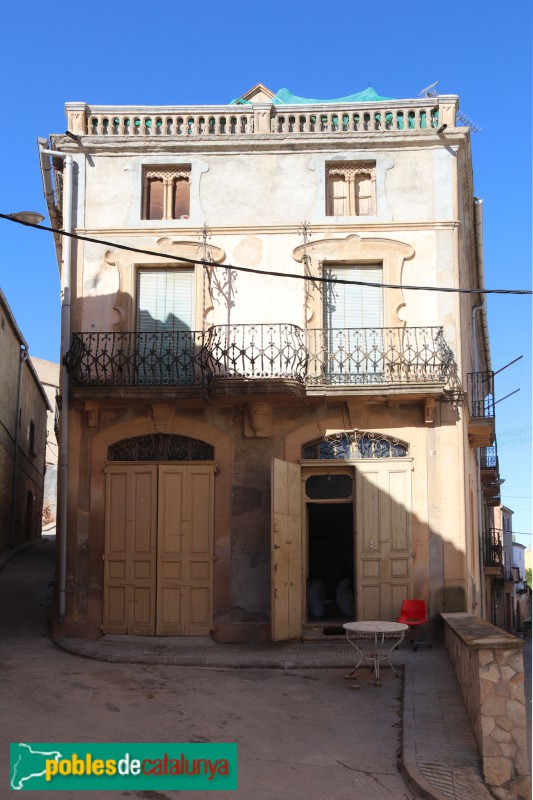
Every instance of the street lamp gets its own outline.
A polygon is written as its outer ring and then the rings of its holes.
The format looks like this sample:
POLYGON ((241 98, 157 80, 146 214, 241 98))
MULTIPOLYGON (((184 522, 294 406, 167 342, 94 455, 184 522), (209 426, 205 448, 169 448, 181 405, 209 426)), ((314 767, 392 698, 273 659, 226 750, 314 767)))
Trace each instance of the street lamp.
POLYGON ((21 211, 7 215, 11 218, 17 221, 24 223, 28 223, 34 225, 38 225, 46 218, 38 212, 26 211, 21 211))

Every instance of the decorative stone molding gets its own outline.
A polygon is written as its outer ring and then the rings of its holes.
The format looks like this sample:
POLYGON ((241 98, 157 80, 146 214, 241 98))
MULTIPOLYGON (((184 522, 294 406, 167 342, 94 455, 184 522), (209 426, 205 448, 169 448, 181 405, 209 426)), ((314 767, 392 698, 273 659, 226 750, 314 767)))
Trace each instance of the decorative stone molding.
MULTIPOLYGON (((414 257, 415 251, 412 246, 396 240, 371 237, 362 238, 356 234, 352 234, 343 239, 337 238, 323 239, 301 245, 293 250, 293 258, 298 262, 304 262, 307 255, 307 265, 311 281, 314 276, 321 277, 323 267, 332 264, 360 264, 381 262, 383 266, 383 283, 401 285, 404 262, 414 257)), ((389 326, 403 324, 404 320, 399 315, 405 304, 404 297, 402 289, 389 289, 385 295, 385 324, 389 326)), ((309 301, 312 305, 308 310, 309 317, 321 320, 322 310, 322 291, 309 295, 309 301)))
POLYGON ((87 104, 83 102, 70 102, 65 104, 65 107, 67 119, 67 130, 72 133, 78 135, 82 135, 87 133, 87 127, 86 116, 88 108, 87 104))
MULTIPOLYGON (((193 267, 189 262, 179 263, 179 258, 191 259, 200 262, 205 259, 215 265, 225 261, 226 257, 225 251, 216 246, 193 240, 174 240, 167 236, 157 239, 155 246, 147 246, 146 249, 154 252, 161 251, 161 257, 141 253, 109 250, 105 255, 105 265, 116 267, 117 277, 113 288, 115 293, 112 302, 113 326, 114 331, 133 330, 135 326, 135 312, 132 299, 135 295, 135 267, 167 267, 171 265, 185 267, 193 267), (167 254, 176 257, 169 261, 167 254)), ((196 272, 197 319, 199 322, 209 309, 202 307, 204 281, 210 280, 200 263, 196 272)))
POLYGON ((244 423, 244 436, 247 438, 271 438, 271 407, 266 403, 249 403, 245 406, 244 423))
POLYGON ((93 427, 93 428, 98 426, 99 408, 98 404, 93 401, 85 401, 84 409, 87 413, 87 421, 88 427, 93 427))
POLYGON ((424 402, 424 421, 425 425, 433 425, 435 422, 436 398, 426 398, 424 402))
POLYGON ((166 433, 171 430, 174 418, 175 410, 175 406, 171 404, 154 404, 156 403, 150 405, 154 427, 157 432, 166 433))
POLYGON ((363 400, 361 401, 346 401, 346 405, 350 426, 351 428, 356 429, 365 428, 367 424, 367 420, 368 402, 363 400))

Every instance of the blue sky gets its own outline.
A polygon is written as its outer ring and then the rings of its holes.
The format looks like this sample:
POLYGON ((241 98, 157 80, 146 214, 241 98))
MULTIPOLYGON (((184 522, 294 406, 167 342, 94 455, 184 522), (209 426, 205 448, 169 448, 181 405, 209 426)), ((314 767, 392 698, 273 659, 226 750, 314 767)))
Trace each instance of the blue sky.
MULTIPOLYGON (((195 6, 171 1, 94 0, 90 3, 55 2, 49 11, 41 1, 3 2, 0 14, 0 59, 4 78, 2 88, 0 213, 27 210, 46 212, 36 150, 37 137, 65 131, 64 102, 79 100, 97 104, 222 104, 262 82, 274 91, 284 87, 303 97, 334 98, 358 92, 371 84, 380 95, 402 98, 413 97, 434 80, 440 80, 438 91, 460 95, 461 109, 482 128, 473 138, 475 193, 484 200, 486 288, 531 288, 531 3, 487 4, 484 0, 430 4, 414 0, 408 4, 379 0, 371 4, 341 0, 332 5, 274 1, 264 4, 207 0, 195 6)), ((497 430, 503 502, 515 511, 513 525, 518 541, 531 546, 531 298, 514 296, 490 298, 488 305, 493 367, 495 371, 521 354, 525 358, 496 377, 496 400, 519 387, 521 392, 497 405, 497 430)), ((59 349, 59 282, 51 236, 0 220, 0 284, 34 356, 57 361, 59 349)))

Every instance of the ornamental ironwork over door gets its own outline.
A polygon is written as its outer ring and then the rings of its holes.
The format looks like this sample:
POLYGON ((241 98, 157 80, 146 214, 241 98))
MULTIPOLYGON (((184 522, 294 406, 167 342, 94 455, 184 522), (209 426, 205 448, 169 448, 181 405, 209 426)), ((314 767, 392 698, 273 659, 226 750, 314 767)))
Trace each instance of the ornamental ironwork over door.
POLYGON ((378 461, 358 462, 356 466, 357 596, 357 620, 392 620, 398 618, 403 600, 412 596, 412 556, 411 481, 412 463, 408 461, 383 459, 378 461))
POLYGON ((104 632, 146 635, 207 635, 212 627, 212 566, 214 466, 197 464, 185 465, 152 465, 114 464, 107 467, 106 524, 106 548, 104 558, 104 632))

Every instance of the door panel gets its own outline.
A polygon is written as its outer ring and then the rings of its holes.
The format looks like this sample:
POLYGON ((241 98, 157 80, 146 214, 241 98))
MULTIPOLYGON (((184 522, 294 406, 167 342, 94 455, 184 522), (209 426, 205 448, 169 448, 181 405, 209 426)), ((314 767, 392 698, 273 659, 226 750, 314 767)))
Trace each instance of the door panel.
POLYGON ((103 631, 108 633, 153 634, 155 629, 154 617, 155 588, 156 466, 137 467, 121 466, 108 466, 106 478, 106 543, 104 573, 104 604, 103 631))
POLYGON ((358 620, 370 619, 392 620, 397 618, 400 612, 402 600, 412 595, 411 542, 411 462, 382 461, 356 465, 357 491, 356 495, 357 533, 358 552, 357 557, 357 573, 358 620))
POLYGON ((214 467, 205 465, 169 466, 159 466, 158 536, 157 625, 156 631, 158 635, 208 635, 212 627, 212 532, 213 509, 214 467))
POLYGON ((187 544, 186 599, 185 635, 208 635, 212 627, 212 609, 213 517, 214 466, 191 465, 187 470, 188 483, 187 492, 188 505, 186 510, 187 520, 187 533, 185 540, 187 544))
POLYGON ((135 466, 130 465, 108 465, 106 497, 106 544, 104 578, 104 632, 154 635, 207 635, 212 627, 212 566, 214 465, 135 466))
POLYGON ((279 640, 300 637, 302 628, 302 563, 301 518, 301 475, 299 465, 274 459, 272 466, 272 586, 272 640, 279 640))
POLYGON ((184 521, 186 493, 186 467, 163 466, 159 468, 159 476, 157 548, 157 619, 156 634, 161 635, 179 635, 184 633, 185 619, 183 604, 183 583, 185 578, 186 566, 184 521))

